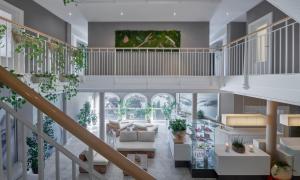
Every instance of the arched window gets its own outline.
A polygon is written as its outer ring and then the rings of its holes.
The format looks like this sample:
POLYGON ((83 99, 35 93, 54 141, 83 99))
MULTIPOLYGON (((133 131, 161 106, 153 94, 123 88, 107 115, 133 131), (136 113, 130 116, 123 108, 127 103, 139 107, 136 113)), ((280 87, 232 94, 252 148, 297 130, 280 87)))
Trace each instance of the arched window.
POLYGON ((133 94, 129 94, 124 98, 124 102, 123 102, 126 109, 126 119, 129 120, 145 120, 145 110, 147 103, 147 99, 144 95, 137 93, 131 93, 133 94))
POLYGON ((164 107, 165 107, 175 110, 175 100, 173 96, 169 94, 163 93, 159 94, 157 94, 152 97, 151 102, 153 109, 153 120, 166 120, 167 118, 164 112, 164 107))
POLYGON ((105 119, 108 120, 118 120, 118 109, 120 100, 119 96, 113 93, 105 93, 105 103, 104 101, 105 105, 105 119))

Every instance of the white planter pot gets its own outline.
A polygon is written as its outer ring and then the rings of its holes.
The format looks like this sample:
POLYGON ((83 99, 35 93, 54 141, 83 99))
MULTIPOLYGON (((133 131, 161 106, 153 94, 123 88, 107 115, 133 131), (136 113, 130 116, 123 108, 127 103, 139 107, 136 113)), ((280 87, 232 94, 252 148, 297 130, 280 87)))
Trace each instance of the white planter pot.
POLYGON ((279 167, 276 165, 274 165, 271 169, 271 173, 274 178, 280 180, 288 180, 292 179, 292 175, 293 173, 291 168, 289 167, 283 168, 279 167))

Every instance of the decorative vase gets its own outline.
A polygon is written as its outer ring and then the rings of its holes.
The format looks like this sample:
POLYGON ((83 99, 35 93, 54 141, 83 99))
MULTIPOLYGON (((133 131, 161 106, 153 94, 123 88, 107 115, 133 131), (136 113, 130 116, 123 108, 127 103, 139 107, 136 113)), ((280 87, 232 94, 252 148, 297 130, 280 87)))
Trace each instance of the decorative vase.
POLYGON ((232 146, 232 150, 236 152, 241 154, 245 153, 245 146, 241 147, 237 147, 233 145, 232 146))
POLYGON ((173 132, 174 138, 174 142, 179 144, 180 143, 184 143, 185 139, 186 131, 175 131, 177 132, 173 132))
POLYGON ((271 174, 274 179, 279 180, 291 180, 292 178, 292 168, 288 167, 280 167, 275 164, 271 169, 271 174))

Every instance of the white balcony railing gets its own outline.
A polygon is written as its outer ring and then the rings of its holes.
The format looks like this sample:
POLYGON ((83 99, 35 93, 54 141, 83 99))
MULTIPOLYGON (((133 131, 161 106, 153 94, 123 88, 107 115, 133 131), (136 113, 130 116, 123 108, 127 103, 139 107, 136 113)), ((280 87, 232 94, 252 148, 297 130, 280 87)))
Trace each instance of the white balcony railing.
POLYGON ((300 25, 291 18, 285 18, 275 23, 247 35, 223 47, 225 70, 225 75, 230 76, 239 75, 243 75, 280 74, 300 73, 300 25))
POLYGON ((220 74, 216 61, 215 56, 216 51, 214 49, 194 48, 180 48, 178 49, 170 48, 108 48, 95 48, 87 50, 87 67, 85 73, 87 75, 116 76, 212 76, 220 74))
POLYGON ((0 65, 8 68, 13 69, 22 74, 29 73, 43 73, 66 74, 83 73, 88 76, 90 75, 101 76, 225 76, 275 74, 279 74, 300 73, 300 25, 289 17, 282 20, 249 34, 224 46, 220 49, 202 48, 88 48, 84 51, 85 55, 85 68, 84 72, 76 72, 76 58, 74 58, 74 53, 77 48, 71 46, 61 41, 35 30, 18 24, 4 18, 0 17, 0 24, 4 25, 8 28, 1 33, 0 29, 1 46, 0 51, 0 65), (39 39, 38 49, 30 46, 24 46, 18 51, 20 32, 30 36, 29 40, 39 39), (60 66, 62 61, 65 66, 60 66))

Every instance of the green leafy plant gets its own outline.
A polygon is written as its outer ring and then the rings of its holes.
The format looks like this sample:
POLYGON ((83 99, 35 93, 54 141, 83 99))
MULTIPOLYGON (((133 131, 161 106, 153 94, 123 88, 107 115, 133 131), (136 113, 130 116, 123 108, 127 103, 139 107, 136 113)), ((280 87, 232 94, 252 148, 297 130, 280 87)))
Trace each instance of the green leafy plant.
POLYGON ((72 51, 73 61, 72 59, 75 69, 75 71, 78 72, 85 68, 85 52, 83 48, 75 48, 77 49, 73 49, 72 51))
POLYGON ((50 101, 56 101, 58 97, 56 90, 57 82, 57 78, 55 74, 51 73, 42 73, 40 74, 33 74, 32 76, 36 78, 41 78, 41 81, 39 83, 40 92, 44 94, 45 94, 45 98, 50 101))
POLYGON ((245 146, 243 142, 243 139, 238 137, 237 137, 233 139, 232 142, 232 148, 235 152, 240 153, 244 153, 245 151, 245 146))
POLYGON ((7 26, 3 24, 0 24, 0 47, 1 49, 4 45, 2 42, 2 38, 5 36, 7 28, 7 26))
POLYGON ((185 119, 174 119, 176 120, 171 120, 169 123, 169 125, 168 129, 170 129, 174 132, 173 133, 184 131, 186 131, 186 130, 188 126, 185 119))
POLYGON ((146 120, 150 121, 153 110, 153 108, 151 104, 149 103, 148 103, 144 110, 144 112, 146 120))
POLYGON ((67 83, 68 84, 64 85, 64 89, 63 92, 65 93, 65 97, 68 101, 69 100, 73 97, 77 95, 78 91, 77 89, 79 85, 79 76, 74 74, 69 74, 71 75, 63 75, 63 77, 67 79, 67 83))
POLYGON ((163 113, 165 117, 167 120, 171 120, 171 116, 174 109, 175 109, 176 103, 174 100, 171 104, 164 104, 163 107, 163 113))
POLYGON ((91 104, 89 102, 85 102, 83 106, 84 107, 80 109, 80 113, 77 115, 78 121, 78 122, 81 126, 85 127, 92 122, 96 121, 97 117, 95 113, 93 112, 92 112, 91 108, 91 104))
MULTIPOLYGON (((14 91, 7 86, 0 82, 0 99, 3 103, 4 102, 8 103, 16 110, 22 107, 26 102, 26 100, 22 97, 20 96, 14 91), (4 88, 8 90, 8 94, 7 96, 3 95, 3 92, 1 90, 5 89, 4 88)), ((13 70, 8 71, 13 75, 18 78, 22 78, 23 76, 23 75, 15 73, 15 71, 13 70)))
POLYGON ((198 120, 199 119, 203 119, 204 117, 204 112, 201 110, 200 109, 197 113, 198 120))
MULTIPOLYGON (((51 40, 47 42, 47 45, 52 53, 55 54, 55 61, 52 62, 58 66, 52 66, 53 68, 55 67, 58 69, 55 69, 56 70, 61 73, 63 73, 64 72, 66 63, 65 58, 65 48, 64 44, 51 40)), ((54 72, 54 69, 51 69, 53 70, 54 72)))
POLYGON ((127 103, 126 103, 122 100, 121 99, 118 103, 118 109, 117 114, 119 122, 120 121, 122 121, 125 116, 127 112, 127 103))
POLYGON ((16 30, 11 32, 13 32, 13 37, 15 41, 17 44, 15 50, 16 53, 26 52, 26 57, 27 57, 31 60, 35 60, 39 63, 42 63, 43 59, 42 55, 44 54, 44 45, 45 39, 41 37, 34 36, 23 31, 19 30, 19 31, 16 30))
MULTIPOLYGON (((38 174, 38 137, 36 133, 32 133, 32 135, 31 137, 27 137, 26 142, 28 146, 28 150, 27 155, 28 153, 27 166, 28 169, 31 168, 33 173, 36 174, 38 174)), ((47 135, 53 139, 55 139, 54 136, 54 131, 53 127, 54 123, 52 119, 47 116, 46 115, 43 119, 43 132, 47 135)), ((51 154, 50 151, 53 147, 45 141, 44 142, 44 160, 45 160, 49 158, 51 154)))
POLYGON ((75 0, 63 0, 64 5, 66 6, 67 4, 75 2, 75 0))

